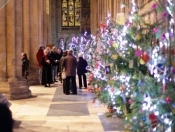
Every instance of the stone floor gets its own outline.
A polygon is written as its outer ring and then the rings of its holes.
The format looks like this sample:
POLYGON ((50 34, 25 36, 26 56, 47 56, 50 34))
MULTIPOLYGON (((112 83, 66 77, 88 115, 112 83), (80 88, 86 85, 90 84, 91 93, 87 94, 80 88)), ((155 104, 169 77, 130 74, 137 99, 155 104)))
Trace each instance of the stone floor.
POLYGON ((86 89, 78 90, 78 95, 66 95, 62 94, 62 84, 58 82, 59 83, 52 84, 50 88, 46 88, 42 86, 31 86, 30 88, 34 96, 32 98, 19 100, 9 100, 12 104, 10 108, 16 123, 15 122, 14 132, 110 132, 108 131, 115 132, 122 132, 123 127, 121 128, 122 124, 120 119, 114 119, 110 118, 106 119, 107 118, 102 117, 106 110, 106 106, 105 106, 97 101, 94 103, 92 103, 93 93, 88 93, 86 89))

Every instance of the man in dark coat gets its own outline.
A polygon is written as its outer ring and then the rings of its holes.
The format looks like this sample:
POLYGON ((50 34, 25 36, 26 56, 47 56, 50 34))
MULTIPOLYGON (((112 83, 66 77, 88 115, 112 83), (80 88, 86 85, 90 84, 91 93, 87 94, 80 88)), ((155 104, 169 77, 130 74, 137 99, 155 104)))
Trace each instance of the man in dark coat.
POLYGON ((25 53, 20 54, 22 55, 22 76, 27 79, 27 77, 29 74, 29 61, 27 57, 27 54, 25 53))
POLYGON ((68 95, 69 93, 70 80, 71 78, 72 86, 72 92, 73 94, 77 94, 76 81, 76 72, 77 62, 76 57, 73 56, 73 52, 74 51, 70 50, 69 49, 68 54, 65 58, 63 62, 63 67, 65 68, 66 78, 66 87, 65 94, 68 95))
POLYGON ((77 67, 77 71, 79 82, 79 87, 81 90, 82 86, 82 75, 83 77, 84 87, 86 90, 87 86, 86 74, 85 73, 87 72, 86 68, 88 65, 86 60, 82 57, 82 53, 79 53, 78 56, 79 57, 78 60, 77 67))

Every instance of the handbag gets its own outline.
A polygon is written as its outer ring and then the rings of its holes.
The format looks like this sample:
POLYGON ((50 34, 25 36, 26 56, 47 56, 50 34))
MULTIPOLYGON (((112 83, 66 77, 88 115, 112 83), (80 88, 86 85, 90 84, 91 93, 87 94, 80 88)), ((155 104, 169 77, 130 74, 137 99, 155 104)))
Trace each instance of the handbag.
POLYGON ((66 77, 65 71, 63 72, 62 73, 62 79, 65 79, 66 77))

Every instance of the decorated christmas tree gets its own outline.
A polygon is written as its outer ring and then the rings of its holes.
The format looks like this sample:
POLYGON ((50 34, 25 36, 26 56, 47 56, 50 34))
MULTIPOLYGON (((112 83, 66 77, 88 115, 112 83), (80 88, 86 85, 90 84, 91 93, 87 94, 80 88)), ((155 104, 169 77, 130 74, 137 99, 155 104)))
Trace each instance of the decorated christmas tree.
POLYGON ((109 112, 113 115, 114 114, 125 117, 125 126, 128 131, 164 131, 169 132, 174 125, 175 103, 174 74, 175 72, 173 58, 175 52, 172 40, 173 40, 173 31, 174 21, 173 17, 174 5, 175 3, 171 1, 166 2, 167 6, 161 4, 161 1, 153 3, 152 8, 160 12, 168 25, 164 26, 158 22, 151 24, 146 23, 140 15, 139 17, 139 7, 135 4, 134 0, 132 0, 130 7, 132 8, 128 20, 124 26, 118 25, 115 21, 110 18, 110 13, 108 15, 106 24, 100 24, 101 32, 97 35, 96 40, 97 47, 96 50, 96 54, 93 59, 95 61, 94 70, 88 79, 91 86, 89 89, 93 88, 97 99, 108 105, 109 112))

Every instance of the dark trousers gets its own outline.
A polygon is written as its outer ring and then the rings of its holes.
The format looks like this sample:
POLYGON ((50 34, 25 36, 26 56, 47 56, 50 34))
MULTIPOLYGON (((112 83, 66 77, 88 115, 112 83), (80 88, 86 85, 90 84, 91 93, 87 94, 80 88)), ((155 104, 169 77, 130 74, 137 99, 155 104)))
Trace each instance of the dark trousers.
POLYGON ((66 94, 66 79, 63 79, 63 93, 66 94))
POLYGON ((76 82, 75 77, 76 76, 67 76, 66 79, 66 88, 65 92, 67 92, 64 94, 69 94, 70 81, 71 79, 72 84, 72 88, 71 89, 73 94, 77 94, 76 82))
POLYGON ((78 74, 79 83, 79 87, 81 90, 82 84, 82 75, 83 77, 84 87, 87 88, 87 85, 86 74, 78 74))

